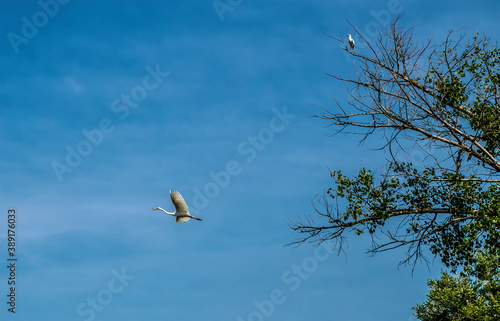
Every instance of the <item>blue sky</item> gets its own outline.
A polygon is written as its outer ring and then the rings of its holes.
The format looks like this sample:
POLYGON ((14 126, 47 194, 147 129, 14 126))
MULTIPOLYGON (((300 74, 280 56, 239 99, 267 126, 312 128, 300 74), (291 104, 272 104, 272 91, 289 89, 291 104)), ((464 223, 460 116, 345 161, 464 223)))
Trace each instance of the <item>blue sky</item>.
MULTIPOLYGON (((451 28, 473 35, 476 30, 498 40, 500 5, 497 1, 224 1, 228 8, 216 10, 213 1, 0 1, 1 104, 0 127, 1 212, 0 225, 2 265, 0 282, 4 301, 8 276, 6 228, 8 208, 17 209, 16 320, 337 320, 412 321, 410 308, 425 299, 427 278, 439 276, 440 265, 418 265, 413 276, 410 268, 397 268, 402 252, 383 253, 371 258, 364 254, 370 239, 350 237, 346 256, 307 244, 297 248, 282 247, 297 237, 286 222, 313 212, 310 201, 332 184, 328 169, 354 174, 362 165, 374 169, 383 167, 385 155, 358 144, 356 136, 332 136, 327 124, 310 116, 321 112, 315 105, 335 109, 329 90, 341 101, 346 97, 344 86, 325 75, 323 71, 348 76, 354 71, 334 41, 323 34, 338 35, 355 34, 346 19, 362 30, 384 23, 393 7, 404 11, 403 24, 415 27, 417 39, 443 39, 451 28), (169 189, 179 190, 201 221, 176 224, 173 218, 150 210, 156 205, 170 210, 169 189)), ((2 302, 1 319, 15 320, 2 302)))

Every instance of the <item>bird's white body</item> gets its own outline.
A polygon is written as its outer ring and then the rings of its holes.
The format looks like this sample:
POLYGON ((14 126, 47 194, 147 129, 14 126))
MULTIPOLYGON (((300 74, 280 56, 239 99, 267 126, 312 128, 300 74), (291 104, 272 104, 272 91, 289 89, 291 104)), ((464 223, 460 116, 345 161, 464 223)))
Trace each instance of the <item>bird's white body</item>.
POLYGON ((202 220, 193 216, 189 213, 188 207, 184 199, 180 193, 176 191, 171 190, 170 193, 171 199, 173 204, 174 204, 176 211, 172 213, 167 211, 160 207, 156 207, 152 209, 155 210, 160 210, 168 214, 176 217, 176 222, 183 222, 187 221, 191 218, 201 221, 203 221, 202 220))
POLYGON ((350 34, 348 35, 349 39, 349 44, 352 50, 354 50, 355 46, 355 41, 352 39, 350 34))

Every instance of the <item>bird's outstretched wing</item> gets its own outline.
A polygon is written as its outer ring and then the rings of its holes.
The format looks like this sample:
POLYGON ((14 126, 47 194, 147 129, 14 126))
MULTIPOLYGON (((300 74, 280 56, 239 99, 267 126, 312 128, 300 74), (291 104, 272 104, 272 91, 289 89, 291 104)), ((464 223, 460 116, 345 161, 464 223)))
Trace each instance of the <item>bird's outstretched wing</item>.
MULTIPOLYGON (((176 191, 172 190, 170 193, 171 199, 176 209, 176 212, 184 214, 188 214, 189 212, 188 207, 184 199, 180 193, 176 191)), ((178 220, 180 219, 179 217, 178 220)))

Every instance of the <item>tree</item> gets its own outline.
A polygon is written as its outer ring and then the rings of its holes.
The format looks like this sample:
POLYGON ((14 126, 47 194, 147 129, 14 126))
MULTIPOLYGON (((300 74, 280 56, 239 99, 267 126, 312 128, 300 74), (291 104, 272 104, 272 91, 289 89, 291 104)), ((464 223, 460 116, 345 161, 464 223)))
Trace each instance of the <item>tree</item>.
POLYGON ((475 256, 471 265, 466 267, 463 271, 456 275, 452 275, 443 271, 440 280, 429 280, 428 284, 430 289, 426 302, 413 308, 417 317, 423 321, 493 321, 500 320, 500 262, 497 256, 493 256, 480 252, 475 256))
POLYGON ((378 175, 363 167, 357 176, 347 177, 339 170, 330 173, 336 183, 326 193, 312 200, 315 214, 290 223, 290 227, 302 235, 294 244, 300 244, 306 241, 320 242, 334 239, 341 250, 348 234, 370 234, 372 242, 367 252, 374 253, 404 247, 407 255, 400 263, 414 265, 420 260, 427 261, 426 251, 440 258, 445 265, 454 271, 462 265, 471 265, 477 251, 487 251, 492 255, 500 255, 500 178, 500 119, 499 96, 500 74, 500 52, 490 40, 477 34, 465 44, 465 35, 459 36, 452 30, 441 44, 433 45, 431 41, 420 44, 415 41, 413 28, 404 29, 398 24, 402 17, 398 15, 384 32, 380 32, 376 43, 371 43, 356 30, 359 39, 367 43, 367 55, 350 49, 342 39, 336 39, 345 45, 344 49, 354 60, 355 77, 351 78, 326 74, 345 84, 350 98, 345 108, 334 98, 339 111, 331 112, 326 110, 318 117, 329 122, 341 133, 362 134, 362 143, 372 136, 380 135, 385 141, 379 148, 388 151, 389 158, 386 170, 378 175), (399 161, 398 157, 416 148, 426 155, 422 168, 412 163, 399 161))

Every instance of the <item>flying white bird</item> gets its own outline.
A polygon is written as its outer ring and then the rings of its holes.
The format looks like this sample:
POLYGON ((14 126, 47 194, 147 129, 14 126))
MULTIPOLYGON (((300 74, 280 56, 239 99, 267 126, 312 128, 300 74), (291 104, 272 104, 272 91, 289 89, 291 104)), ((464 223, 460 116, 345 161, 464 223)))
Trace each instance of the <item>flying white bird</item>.
POLYGON ((202 220, 193 216, 189 213, 188 207, 184 199, 180 193, 176 191, 170 191, 170 196, 173 204, 174 204, 176 210, 174 213, 168 212, 162 208, 160 207, 156 207, 152 209, 155 210, 161 210, 167 214, 172 215, 176 217, 176 222, 183 222, 187 221, 191 218, 201 221, 203 221, 202 220))
POLYGON ((355 46, 355 41, 352 39, 350 34, 348 34, 349 40, 349 44, 352 50, 354 50, 355 46))

